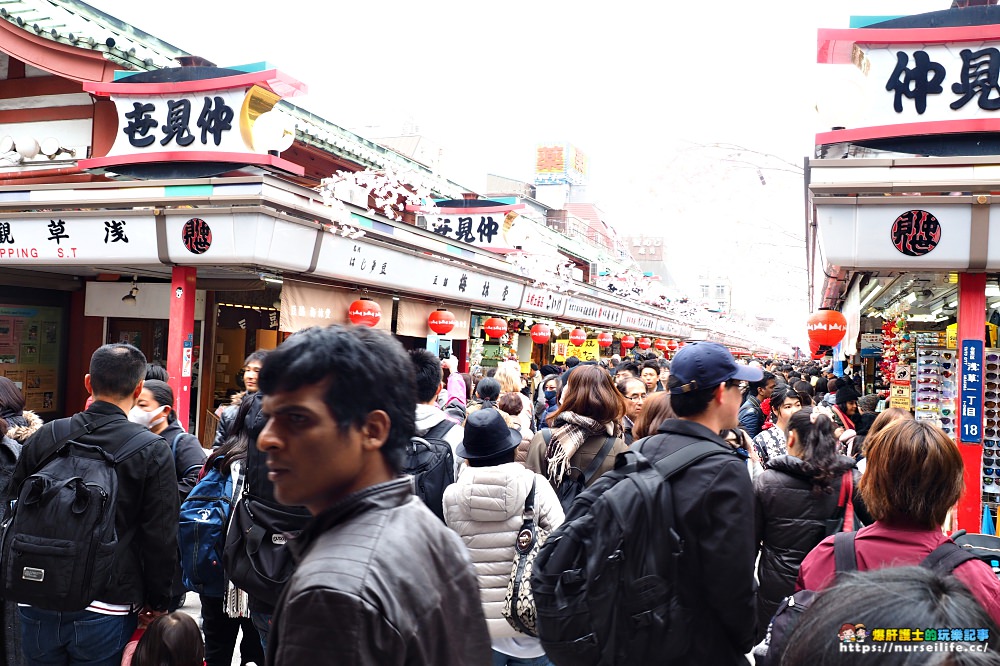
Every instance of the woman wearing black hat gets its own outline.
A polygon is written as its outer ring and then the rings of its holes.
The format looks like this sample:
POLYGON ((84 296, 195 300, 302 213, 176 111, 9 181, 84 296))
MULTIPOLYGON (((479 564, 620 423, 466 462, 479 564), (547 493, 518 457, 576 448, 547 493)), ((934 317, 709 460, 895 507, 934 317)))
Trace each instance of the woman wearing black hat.
POLYGON ((492 408, 484 408, 469 415, 465 424, 463 443, 457 447, 457 455, 468 462, 457 481, 445 490, 443 503, 446 524, 460 535, 468 549, 478 577, 483 606, 494 650, 494 664, 521 663, 547 664, 539 639, 515 631, 502 614, 515 551, 515 541, 521 526, 526 500, 534 487, 533 509, 536 523, 541 529, 551 532, 563 522, 564 514, 557 497, 545 478, 533 473, 514 461, 516 450, 523 437, 518 430, 509 427, 500 412, 492 408))
POLYGON ((848 430, 855 430, 854 418, 858 411, 858 398, 860 397, 856 389, 847 382, 838 388, 835 395, 835 404, 833 408, 833 419, 835 427, 835 436, 839 438, 848 430))

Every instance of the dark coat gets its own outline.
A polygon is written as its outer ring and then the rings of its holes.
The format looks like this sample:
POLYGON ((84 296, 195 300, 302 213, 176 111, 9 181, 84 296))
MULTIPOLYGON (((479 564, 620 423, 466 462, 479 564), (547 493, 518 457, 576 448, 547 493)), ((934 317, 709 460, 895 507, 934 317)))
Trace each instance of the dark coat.
POLYGON ((491 647, 476 575, 464 543, 412 494, 410 479, 397 479, 359 491, 313 519, 304 532, 291 543, 298 567, 280 596, 268 640, 267 665, 276 666, 330 663, 334 654, 336 663, 379 666, 474 666, 491 664, 491 647))
POLYGON ((761 544, 758 571, 759 586, 757 607, 758 639, 762 639, 771 618, 782 600, 793 592, 800 565, 805 556, 826 536, 827 521, 836 514, 844 471, 853 470, 853 503, 856 517, 865 525, 872 522, 858 490, 860 475, 853 460, 845 456, 839 457, 834 468, 837 476, 831 480, 832 493, 814 494, 810 475, 803 467, 803 460, 790 455, 774 457, 768 464, 768 468, 754 480, 754 518, 756 541, 761 544))
POLYGON ((754 545, 752 500, 753 492, 745 461, 736 455, 731 447, 715 433, 700 424, 681 419, 668 419, 658 429, 668 437, 654 436, 637 441, 633 447, 655 462, 698 439, 716 443, 726 454, 711 456, 676 474, 671 483, 676 529, 684 543, 685 551, 679 563, 678 580, 682 581, 681 595, 691 644, 685 656, 677 655, 676 663, 746 666, 746 656, 755 643, 755 618, 754 545))
POLYGON ((179 495, 179 501, 183 501, 197 482, 201 469, 207 458, 198 438, 184 430, 178 421, 174 421, 160 433, 172 451, 179 495))
MULTIPOLYGON (((129 545, 115 561, 109 588, 98 600, 115 604, 147 605, 155 609, 167 609, 171 595, 171 580, 176 567, 179 502, 173 462, 169 446, 160 438, 117 465, 118 491, 116 510, 116 529, 120 540, 130 540, 129 545)), ((130 422, 119 406, 96 400, 87 410, 72 416, 71 428, 76 429, 107 415, 120 417, 80 438, 81 442, 113 448, 141 431, 149 431, 143 426, 130 422)), ((56 445, 51 422, 45 424, 25 443, 8 491, 8 501, 16 498, 21 484, 56 445)))
POLYGON ((740 408, 738 417, 740 427, 747 432, 751 439, 757 436, 761 431, 766 418, 760 403, 758 399, 754 396, 749 396, 740 408))

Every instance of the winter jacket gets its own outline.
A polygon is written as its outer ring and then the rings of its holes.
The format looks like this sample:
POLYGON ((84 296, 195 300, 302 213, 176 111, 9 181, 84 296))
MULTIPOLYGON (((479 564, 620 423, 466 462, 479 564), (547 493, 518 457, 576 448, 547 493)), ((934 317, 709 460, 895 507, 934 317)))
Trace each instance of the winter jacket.
POLYGON ((14 413, 5 413, 0 415, 8 424, 8 429, 6 436, 22 444, 43 425, 43 420, 33 412, 29 410, 23 410, 20 414, 14 413))
POLYGON ((280 596, 272 621, 267 648, 267 666, 294 666, 335 663, 365 666, 445 666, 490 665, 491 649, 475 572, 462 541, 412 494, 410 479, 403 478, 372 486, 354 493, 314 518, 301 535, 289 543, 298 566, 280 596))
MULTIPOLYGON (((917 565, 938 546, 944 543, 949 538, 938 528, 929 530, 920 526, 877 521, 859 530, 854 541, 859 572, 893 566, 908 566, 917 565)), ((1000 624, 1000 581, 986 562, 977 559, 965 562, 955 568, 953 573, 969 590, 995 623, 1000 624)), ((825 539, 805 557, 800 568, 795 589, 822 590, 832 584, 835 571, 833 541, 832 536, 825 539)))
POLYGON ((771 618, 782 600, 793 592, 800 564, 805 557, 826 535, 826 521, 836 514, 844 471, 853 470, 853 505, 856 517, 865 525, 872 522, 858 490, 859 472, 853 469, 854 461, 846 457, 839 457, 834 468, 836 475, 831 481, 832 493, 813 494, 811 480, 802 460, 793 456, 785 455, 771 459, 766 470, 754 480, 754 518, 756 541, 761 546, 757 572, 759 584, 757 604, 758 640, 762 639, 771 618))
POLYGON ((514 544, 522 523, 524 504, 534 479, 536 485, 534 511, 538 527, 550 532, 562 523, 564 516, 562 508, 555 493, 545 478, 531 472, 516 462, 488 467, 466 467, 457 481, 446 489, 443 501, 445 522, 463 539, 475 568, 484 611, 491 638, 520 636, 501 614, 515 552, 514 544))
POLYGON ((248 393, 244 391, 235 394, 231 397, 229 405, 220 408, 219 415, 219 421, 215 437, 213 443, 213 449, 218 448, 225 440, 229 433, 231 425, 237 414, 239 406, 244 398, 248 393))
MULTIPOLYGON (((115 561, 110 586, 98 599, 106 603, 144 605, 156 609, 166 609, 170 599, 171 580, 177 561, 177 534, 179 505, 175 470, 169 446, 160 437, 155 441, 117 465, 118 487, 115 524, 119 539, 128 541, 128 546, 115 561)), ((72 416, 71 429, 79 429, 85 424, 112 414, 119 417, 78 439, 82 442, 113 448, 147 428, 130 422, 118 406, 102 401, 94 401, 87 410, 72 416)), ((55 442, 51 422, 42 426, 23 447, 7 495, 8 501, 16 498, 22 482, 35 471, 38 465, 54 448, 55 442)))
POLYGON ((759 401, 755 396, 748 396, 746 400, 741 407, 738 415, 740 427, 747 432, 751 438, 755 438, 761 431, 766 417, 759 401))
MULTIPOLYGON (((450 421, 444 411, 433 405, 417 404, 415 415, 415 436, 422 437, 435 426, 446 420, 450 421)), ((454 460, 454 478, 457 478, 462 461, 457 454, 457 446, 463 441, 464 431, 462 426, 453 424, 451 428, 446 432, 443 438, 451 447, 454 460)))
POLYGON ((681 585, 684 625, 676 628, 689 636, 689 646, 684 654, 673 655, 677 663, 719 666, 746 666, 746 655, 754 645, 755 621, 754 543, 751 482, 744 462, 724 440, 703 425, 683 419, 668 419, 661 424, 656 435, 639 440, 633 447, 654 463, 699 440, 717 445, 724 453, 706 458, 678 473, 671 480, 671 496, 675 519, 674 527, 685 544, 677 575, 681 585))
POLYGON ((178 421, 174 421, 160 433, 172 451, 179 495, 179 501, 183 501, 197 482, 200 473, 206 459, 205 451, 197 437, 186 432, 178 421))

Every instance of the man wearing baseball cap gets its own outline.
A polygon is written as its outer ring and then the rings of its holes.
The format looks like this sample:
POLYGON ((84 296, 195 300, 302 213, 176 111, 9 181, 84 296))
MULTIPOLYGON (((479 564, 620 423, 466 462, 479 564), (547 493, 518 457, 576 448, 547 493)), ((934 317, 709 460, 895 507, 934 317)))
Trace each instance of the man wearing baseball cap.
POLYGON ((721 431, 736 428, 741 400, 740 381, 760 381, 762 369, 736 363, 726 346, 708 342, 689 343, 674 355, 667 387, 676 417, 661 424, 657 435, 637 442, 638 451, 654 462, 687 447, 698 447, 707 455, 670 478, 676 530, 685 545, 676 579, 684 582, 680 594, 687 622, 679 622, 669 630, 685 632, 689 638, 686 655, 671 655, 679 663, 725 665, 747 664, 745 655, 753 649, 755 633, 755 596, 754 565, 756 554, 753 489, 745 464, 719 435, 721 431))

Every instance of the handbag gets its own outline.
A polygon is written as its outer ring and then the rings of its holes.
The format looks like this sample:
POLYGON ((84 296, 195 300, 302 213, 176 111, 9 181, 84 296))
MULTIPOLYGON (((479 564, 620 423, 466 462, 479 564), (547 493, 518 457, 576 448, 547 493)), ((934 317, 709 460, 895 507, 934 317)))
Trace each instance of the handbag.
POLYGON ((855 519, 853 503, 853 477, 852 470, 848 470, 844 474, 841 485, 838 508, 833 517, 826 520, 826 537, 842 531, 851 532, 855 530, 855 519))
POLYGON ((512 627, 519 632, 537 638, 536 610, 530 579, 534 560, 549 533, 539 528, 534 519, 534 500, 537 475, 533 475, 532 486, 526 499, 522 516, 522 524, 515 541, 515 552, 502 613, 512 627))

